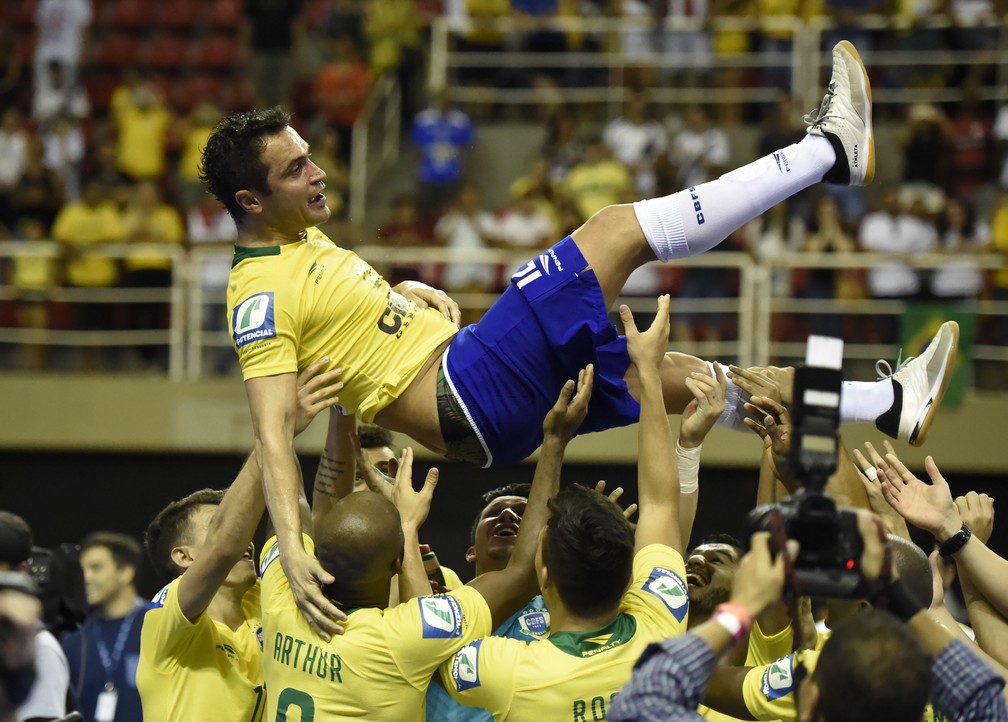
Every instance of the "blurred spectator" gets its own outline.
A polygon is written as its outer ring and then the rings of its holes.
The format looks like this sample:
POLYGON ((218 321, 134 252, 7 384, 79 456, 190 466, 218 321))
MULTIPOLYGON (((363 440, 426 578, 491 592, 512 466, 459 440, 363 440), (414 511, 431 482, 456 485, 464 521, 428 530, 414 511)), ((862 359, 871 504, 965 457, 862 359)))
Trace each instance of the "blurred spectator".
POLYGON ((951 194, 960 199, 970 201, 993 180, 996 157, 992 125, 989 119, 983 116, 976 88, 966 88, 963 93, 962 101, 957 104, 955 117, 951 122, 950 127, 953 149, 951 194))
MULTIPOLYGON (((139 247, 130 251, 124 262, 124 274, 121 285, 128 288, 169 289, 172 283, 173 265, 171 256, 165 251, 170 247, 179 248, 186 237, 183 222, 176 209, 162 200, 159 189, 155 182, 149 180, 139 182, 130 194, 130 202, 123 217, 126 242, 139 247)), ((169 304, 165 301, 153 303, 130 302, 128 323, 132 329, 147 330, 164 328, 168 314, 169 304)), ((159 353, 159 347, 146 345, 139 348, 141 361, 149 368, 157 366, 166 367, 167 357, 159 353)))
POLYGON ((553 183, 559 184, 563 182, 571 168, 581 162, 584 154, 584 143, 578 132, 578 122, 571 109, 559 108, 548 118, 546 126, 546 139, 541 152, 549 161, 549 174, 553 183))
POLYGON ((807 0, 756 0, 756 11, 759 22, 758 40, 759 50, 764 53, 777 53, 783 56, 778 59, 771 59, 772 64, 763 69, 763 82, 765 86, 776 88, 789 92, 792 86, 791 73, 793 42, 793 31, 791 25, 795 20, 800 20, 804 18, 807 0))
POLYGON ((894 3, 893 27, 886 29, 879 39, 878 48, 903 53, 913 53, 922 58, 922 62, 883 67, 880 76, 880 85, 895 88, 941 88, 947 85, 952 68, 952 64, 928 60, 947 52, 946 29, 931 26, 928 22, 940 14, 941 6, 947 4, 945 0, 900 0, 894 3))
MULTIPOLYGON (((705 267, 692 267, 686 269, 677 296, 688 302, 700 302, 705 299, 731 299, 736 293, 733 289, 737 273, 733 268, 705 267)), ((676 311, 673 315, 671 330, 673 339, 682 342, 698 340, 713 343, 720 341, 726 325, 727 316, 720 312, 711 312, 704 308, 699 310, 676 311)), ((748 226, 743 226, 714 248, 706 252, 712 261, 720 253, 746 250, 748 246, 748 226)), ((704 352, 702 357, 714 357, 713 348, 710 352, 704 352)))
POLYGON ((85 155, 85 143, 84 134, 79 121, 67 115, 61 115, 48 122, 42 132, 44 152, 44 163, 47 168, 60 176, 66 201, 73 201, 78 199, 80 195, 81 169, 85 155))
MULTIPOLYGON (((719 28, 711 31, 711 45, 715 57, 714 62, 718 69, 715 82, 717 87, 726 89, 744 87, 744 69, 750 64, 747 55, 752 51, 750 31, 740 28, 719 28)), ((710 17, 731 20, 754 20, 756 9, 755 0, 712 0, 711 4, 710 17)), ((720 104, 720 121, 725 124, 735 125, 741 121, 743 107, 741 103, 731 102, 720 104)))
POLYGON ((16 102, 18 89, 22 78, 24 64, 20 54, 14 42, 14 32, 8 23, 2 23, 0 27, 0 108, 13 108, 16 102))
MULTIPOLYGON (((107 198, 105 189, 96 181, 87 181, 84 186, 80 200, 68 203, 59 211, 52 229, 52 237, 63 245, 63 253, 66 260, 65 278, 68 285, 81 288, 112 288, 119 282, 119 262, 100 253, 101 245, 122 242, 126 236, 126 228, 119 210, 107 198)), ((73 309, 74 328, 78 330, 101 330, 111 328, 114 315, 112 304, 99 302, 74 303, 73 309)), ((85 363, 88 370, 95 371, 104 367, 104 355, 99 347, 89 346, 85 348, 85 363)))
POLYGON ((0 224, 11 229, 17 220, 12 211, 11 204, 12 194, 19 184, 26 166, 28 142, 28 136, 23 126, 21 115, 16 107, 7 107, 0 116, 0 224))
POLYGON ((511 248, 544 249, 556 241, 558 237, 555 212, 550 212, 544 204, 538 201, 543 199, 532 188, 528 188, 514 197, 513 202, 499 211, 494 236, 495 240, 502 245, 511 248))
POLYGON ((36 82, 47 75, 46 68, 52 62, 58 63, 62 70, 60 77, 63 89, 69 89, 78 83, 78 67, 83 59, 87 41, 87 31, 93 20, 91 4, 88 0, 40 0, 35 11, 36 39, 34 62, 36 82))
POLYGON ((960 198, 949 198, 939 224, 938 252, 949 254, 952 258, 940 267, 932 271, 930 286, 933 295, 942 299, 976 299, 983 289, 983 272, 969 259, 970 255, 988 251, 990 241, 990 230, 985 223, 977 221, 970 205, 960 198))
POLYGON ((63 203, 63 189, 60 177, 44 166, 44 149, 41 139, 36 137, 28 139, 25 168, 19 184, 14 188, 10 198, 10 212, 14 218, 39 220, 48 230, 52 224, 63 203))
MULTIPOLYGON (((48 328, 48 295, 57 284, 56 259, 50 256, 36 255, 24 255, 13 258, 10 283, 17 297, 17 323, 20 328, 43 329, 48 328)), ((46 365, 47 347, 43 344, 25 343, 22 347, 23 367, 29 370, 43 370, 46 365)), ((47 229, 38 220, 26 219, 20 225, 18 231, 24 243, 38 244, 46 241, 47 229)))
MULTIPOLYGON (((789 200, 785 200, 752 221, 747 230, 751 250, 759 262, 766 263, 784 254, 798 251, 803 247, 806 229, 803 220, 790 212, 789 200)), ((788 298, 792 296, 792 269, 775 267, 770 269, 770 286, 771 298, 788 298)), ((775 339, 791 338, 793 322, 790 315, 773 314, 772 321, 771 337, 775 339)))
POLYGON ((609 150, 599 135, 594 135, 587 139, 583 159, 569 171, 561 187, 564 194, 571 199, 578 211, 583 222, 603 208, 627 200, 633 189, 630 172, 623 164, 612 158, 609 150))
POLYGON ((772 111, 768 116, 764 124, 764 129, 759 138, 757 155, 762 157, 800 141, 806 134, 804 128, 798 120, 800 116, 795 110, 794 99, 787 90, 779 90, 776 95, 776 100, 772 111))
POLYGON ((620 15, 620 48, 625 68, 625 85, 640 87, 652 87, 658 84, 657 67, 661 62, 664 49, 664 36, 666 32, 664 25, 667 9, 664 2, 651 2, 647 0, 614 0, 613 4, 620 15))
POLYGON ((342 140, 338 132, 331 127, 324 125, 312 136, 310 150, 313 160, 326 174, 325 180, 327 205, 332 215, 338 217, 346 214, 349 204, 350 180, 350 170, 341 144, 342 140))
MULTIPOLYGON (((496 222, 493 214, 483 208, 479 192, 476 187, 466 183, 461 188, 454 204, 438 221, 434 229, 435 238, 445 247, 456 250, 474 250, 490 248, 496 222)), ((442 282, 446 291, 467 293, 488 292, 494 289, 498 271, 494 264, 461 262, 448 265, 445 269, 442 282)), ((463 311, 462 324, 474 323, 481 314, 476 309, 467 309, 463 311)))
POLYGON ((657 158, 666 152, 668 143, 664 127, 657 121, 649 117, 647 97, 643 91, 632 91, 631 96, 625 105, 624 115, 610 122, 605 129, 603 135, 606 144, 612 152, 615 158, 633 171, 636 191, 642 197, 652 197, 656 188, 654 165, 657 158))
POLYGON ((996 142, 996 158, 999 162, 997 180, 1001 189, 1008 189, 1008 104, 1004 104, 999 107, 992 130, 993 137, 996 142))
MULTIPOLYGON (((454 37, 454 48, 460 52, 489 53, 499 53, 504 50, 505 32, 497 27, 497 22, 510 16, 510 0, 460 0, 448 4, 445 10, 451 9, 450 17, 467 29, 463 35, 454 37)), ((458 82, 463 85, 478 85, 494 87, 498 86, 504 72, 499 64, 488 64, 460 68, 458 72, 458 82)))
POLYGON ((419 196, 418 201, 422 217, 434 217, 457 196, 465 175, 465 157, 475 141, 475 134, 472 122, 463 110, 455 108, 449 109, 447 93, 443 88, 432 92, 430 106, 418 113, 412 124, 411 139, 420 151, 420 156, 417 174, 419 196))
POLYGON ((41 68, 41 74, 37 76, 34 88, 32 115, 37 124, 44 125, 50 123, 63 115, 83 121, 90 113, 90 105, 84 87, 76 81, 68 83, 64 78, 65 68, 57 61, 51 61, 41 68))
POLYGON ((176 188, 178 200, 183 210, 187 211, 201 202, 205 193, 199 178, 202 152, 214 128, 223 115, 221 109, 213 103, 203 101, 197 104, 180 125, 182 148, 177 168, 177 181, 176 188))
MULTIPOLYGON (((861 223, 858 241, 865 251, 906 256, 930 252, 934 249, 938 241, 937 229, 929 220, 920 199, 914 201, 914 205, 906 209, 902 206, 899 189, 889 188, 884 192, 882 208, 867 214, 861 223)), ((914 298, 921 292, 920 272, 910 266, 897 260, 881 262, 871 262, 868 270, 867 279, 869 293, 872 298, 889 300, 914 298)), ((881 317, 878 326, 880 343, 897 343, 898 317, 881 317)))
POLYGON ((664 54, 663 61, 664 74, 679 77, 684 76, 693 83, 699 82, 709 71, 712 63, 711 50, 711 40, 708 28, 708 21, 712 17, 710 0, 667 0, 667 18, 675 22, 691 24, 693 27, 668 30, 660 29, 664 54))
POLYGON ((875 36, 863 27, 861 20, 865 15, 877 14, 889 17, 894 9, 894 0, 821 0, 821 12, 833 23, 833 27, 822 34, 824 52, 830 52, 836 43, 845 39, 853 43, 866 63, 868 63, 870 54, 876 47, 875 36))
MULTIPOLYGON (((383 246, 434 246, 433 228, 431 223, 421 218, 415 196, 408 194, 401 194, 392 199, 391 215, 379 224, 376 233, 376 244, 383 246)), ((420 280, 440 288, 441 280, 440 275, 433 264, 415 265, 397 264, 389 267, 388 278, 390 283, 395 284, 405 280, 420 280)))
POLYGON ((255 90, 257 107, 271 107, 277 105, 290 105, 292 91, 296 76, 295 52, 297 37, 301 31, 301 16, 306 4, 304 0, 246 0, 246 21, 243 27, 247 59, 251 66, 252 83, 255 90))
POLYGON ((319 22, 312 28, 313 32, 323 37, 323 45, 327 44, 330 39, 346 35, 350 36, 356 43, 363 44, 364 40, 363 25, 363 14, 359 0, 327 0, 319 22))
POLYGON ((366 100, 372 81, 371 72, 359 53, 359 49, 349 35, 342 35, 332 41, 332 58, 322 66, 315 76, 312 87, 313 103, 319 118, 329 124, 340 135, 340 145, 344 160, 349 160, 353 126, 366 100))
MULTIPOLYGON (((934 105, 918 103, 909 107, 907 115, 907 123, 901 140, 904 160, 903 177, 904 183, 937 193, 947 192, 952 169, 953 154, 954 150, 951 127, 944 113, 934 105)), ((936 201, 930 201, 929 205, 940 207, 941 198, 936 201)))
POLYGON ((678 170, 679 187, 689 188, 719 177, 727 167, 730 151, 728 137, 722 130, 711 125, 708 112, 702 105, 691 105, 687 111, 686 126, 673 136, 669 157, 670 161, 678 170))
MULTIPOLYGON (((221 255, 199 256, 199 281, 203 295, 202 308, 203 329, 209 331, 224 331, 228 324, 226 302, 226 292, 232 257, 231 249, 237 237, 237 228, 234 221, 221 203, 208 193, 204 193, 199 203, 190 208, 186 216, 186 225, 188 238, 193 247, 221 249, 221 255)), ((211 364, 214 373, 220 375, 227 373, 235 364, 236 358, 230 344, 214 349, 211 364)))
MULTIPOLYGON (((853 253, 858 249, 854 240, 843 227, 837 203, 830 196, 823 196, 817 204, 815 213, 808 224, 809 233, 806 237, 803 251, 810 254, 819 255, 839 253, 853 253)), ((837 298, 841 278, 850 275, 846 269, 813 268, 808 270, 804 286, 803 297, 815 299, 830 299, 837 298)), ((809 317, 810 328, 830 336, 841 336, 841 317, 832 314, 826 315, 815 314, 809 317)))
MULTIPOLYGON (((994 299, 1003 302, 1008 301, 1008 193, 1002 191, 998 196, 996 208, 991 222, 991 239, 993 250, 1001 254, 1006 260, 1006 266, 993 272, 991 292, 994 299)), ((993 323, 993 342, 1004 345, 1008 345, 1008 315, 996 317, 993 323)))
POLYGON ((117 167, 122 174, 135 181, 161 178, 165 171, 167 134, 173 118, 153 84, 144 79, 131 77, 118 87, 111 98, 110 111, 118 135, 117 148, 117 167))
MULTIPOLYGON (((999 20, 1004 15, 1006 8, 1003 0, 947 0, 944 4, 944 10, 950 21, 950 26, 946 31, 951 50, 972 53, 987 51, 993 52, 999 43, 999 20)), ((952 86, 967 86, 975 83, 983 78, 984 74, 991 72, 991 65, 979 64, 958 66, 952 82, 952 86)))
POLYGON ((97 181, 105 189, 109 199, 114 203, 119 210, 124 210, 127 203, 129 193, 133 186, 132 182, 121 173, 118 168, 118 145, 116 139, 110 136, 99 137, 89 144, 90 165, 85 170, 85 177, 97 181))
POLYGON ((364 34, 369 44, 369 61, 371 70, 376 77, 391 73, 397 77, 402 95, 402 112, 404 118, 412 118, 425 100, 417 95, 423 87, 424 77, 424 61, 422 49, 421 19, 413 0, 367 0, 364 6, 364 34))

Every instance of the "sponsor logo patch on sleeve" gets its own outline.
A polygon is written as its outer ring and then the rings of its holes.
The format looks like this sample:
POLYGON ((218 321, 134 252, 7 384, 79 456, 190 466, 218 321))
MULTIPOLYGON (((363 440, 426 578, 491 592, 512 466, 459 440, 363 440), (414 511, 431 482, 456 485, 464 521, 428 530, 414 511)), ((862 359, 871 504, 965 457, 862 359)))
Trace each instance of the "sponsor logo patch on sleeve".
POLYGON ((277 336, 275 321, 273 292, 265 292, 247 298, 234 308, 232 314, 232 329, 236 348, 240 348, 245 345, 262 339, 271 338, 277 336))
POLYGON ((794 688, 793 675, 793 654, 777 660, 768 667, 762 676, 761 691, 768 700, 776 700, 791 694, 794 688))
POLYGON ((643 590, 654 595, 661 600, 677 621, 682 622, 687 615, 689 598, 686 584, 674 571, 656 566, 643 586, 643 590))
POLYGON ((266 571, 272 564, 278 560, 279 556, 279 546, 278 542, 274 542, 272 546, 270 547, 262 561, 260 572, 260 578, 264 578, 266 571))
POLYGON ((422 629, 422 637, 429 639, 444 639, 461 637, 463 616, 461 608, 456 600, 450 596, 419 597, 418 602, 420 608, 422 629))
POLYGON ((480 686, 479 667, 479 650, 482 640, 477 640, 462 648, 455 656, 452 663, 452 674, 458 693, 480 686))
POLYGON ((170 584, 166 585, 155 595, 151 601, 151 606, 154 608, 158 608, 163 607, 166 601, 170 584))

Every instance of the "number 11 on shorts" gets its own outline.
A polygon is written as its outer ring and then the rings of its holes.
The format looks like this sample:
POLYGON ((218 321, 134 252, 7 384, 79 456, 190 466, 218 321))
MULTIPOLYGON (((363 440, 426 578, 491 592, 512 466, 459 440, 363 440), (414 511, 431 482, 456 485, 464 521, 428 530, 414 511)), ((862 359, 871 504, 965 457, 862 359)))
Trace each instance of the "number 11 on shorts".
POLYGON ((535 260, 533 259, 512 275, 512 281, 515 281, 518 288, 521 288, 542 276, 542 272, 535 267, 535 260))

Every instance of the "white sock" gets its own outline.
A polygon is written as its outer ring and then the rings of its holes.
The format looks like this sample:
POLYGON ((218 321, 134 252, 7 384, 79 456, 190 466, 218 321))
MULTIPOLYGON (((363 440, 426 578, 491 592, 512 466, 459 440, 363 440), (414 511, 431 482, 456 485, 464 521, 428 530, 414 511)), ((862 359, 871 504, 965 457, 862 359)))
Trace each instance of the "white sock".
POLYGON ((808 135, 801 141, 726 174, 713 181, 664 197, 640 201, 633 204, 636 216, 649 244, 659 260, 664 261, 688 257, 711 249, 736 230, 783 200, 820 181, 836 160, 835 150, 825 137, 808 135))
MULTIPOLYGON (((727 428, 744 431, 748 429, 742 421, 745 415, 743 405, 749 398, 747 394, 733 382, 729 375, 729 367, 718 363, 727 380, 727 384, 725 396, 725 408, 721 415, 716 422, 717 425, 727 428)), ((716 378, 714 362, 707 362, 712 377, 716 378)))
POLYGON ((870 382, 863 382, 847 381, 843 382, 840 403, 841 423, 873 422, 880 416, 890 409, 894 401, 894 393, 891 379, 885 379, 880 381, 870 382))

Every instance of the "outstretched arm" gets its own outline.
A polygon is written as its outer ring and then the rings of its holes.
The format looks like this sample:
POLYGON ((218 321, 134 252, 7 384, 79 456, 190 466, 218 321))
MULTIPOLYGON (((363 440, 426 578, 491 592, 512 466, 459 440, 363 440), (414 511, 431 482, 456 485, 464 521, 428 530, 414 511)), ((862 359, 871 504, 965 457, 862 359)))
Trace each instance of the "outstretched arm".
POLYGON ((312 505, 313 526, 326 515, 336 501, 352 493, 356 467, 354 451, 351 441, 351 435, 356 433, 356 417, 342 413, 334 406, 330 409, 328 430, 325 445, 315 477, 312 505))
POLYGON ((562 460, 567 444, 577 431, 585 417, 593 385, 593 366, 589 365, 579 373, 578 384, 568 380, 561 390, 558 399, 543 423, 544 437, 525 511, 523 515, 514 549, 505 570, 485 573, 468 583, 483 596, 491 610, 494 629, 539 591, 534 562, 539 537, 549 518, 547 503, 558 491, 562 460))
MULTIPOLYGON (((635 552, 651 544, 662 544, 684 553, 679 515, 680 503, 680 487, 672 433, 663 401, 660 370, 668 343, 670 298, 667 294, 659 297, 657 314, 650 328, 642 333, 637 330, 632 314, 627 306, 620 306, 620 315, 624 326, 629 356, 638 373, 641 411, 639 426, 638 484, 639 509, 635 535, 635 552)), ((697 383, 696 377, 691 375, 684 383, 692 392, 697 383)))

